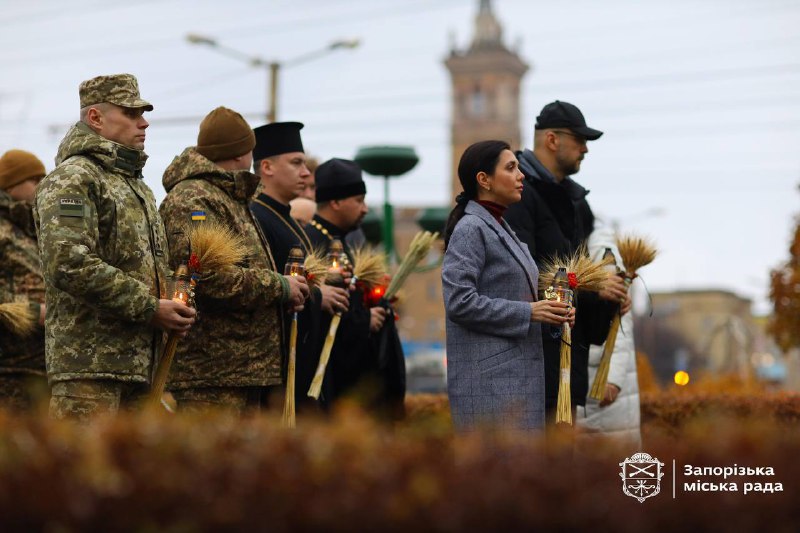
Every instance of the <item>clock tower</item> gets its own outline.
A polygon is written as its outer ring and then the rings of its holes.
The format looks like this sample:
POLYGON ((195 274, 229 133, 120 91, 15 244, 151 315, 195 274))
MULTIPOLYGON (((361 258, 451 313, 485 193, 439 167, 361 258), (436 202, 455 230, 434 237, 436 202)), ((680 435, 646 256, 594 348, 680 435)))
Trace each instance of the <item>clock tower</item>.
POLYGON ((502 28, 492 11, 490 0, 480 0, 479 10, 475 19, 474 32, 471 44, 464 50, 452 49, 445 63, 451 75, 452 91, 451 103, 452 109, 451 138, 453 172, 452 176, 451 201, 462 189, 457 174, 458 161, 466 148, 475 142, 492 139, 503 140, 509 143, 514 151, 521 148, 520 122, 520 83, 529 66, 516 53, 505 46, 502 36, 502 28))

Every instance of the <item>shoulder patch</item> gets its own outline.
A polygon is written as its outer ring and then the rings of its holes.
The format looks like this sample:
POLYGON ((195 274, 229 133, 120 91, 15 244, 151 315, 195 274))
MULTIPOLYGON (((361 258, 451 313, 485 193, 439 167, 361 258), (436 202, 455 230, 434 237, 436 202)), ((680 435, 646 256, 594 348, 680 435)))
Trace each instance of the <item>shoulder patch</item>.
POLYGON ((205 211, 201 211, 200 210, 196 211, 192 211, 191 214, 191 220, 194 221, 203 221, 206 219, 206 215, 205 211))
POLYGON ((59 216, 74 217, 84 217, 85 213, 84 203, 82 198, 68 197, 59 197, 58 201, 59 205, 59 216))

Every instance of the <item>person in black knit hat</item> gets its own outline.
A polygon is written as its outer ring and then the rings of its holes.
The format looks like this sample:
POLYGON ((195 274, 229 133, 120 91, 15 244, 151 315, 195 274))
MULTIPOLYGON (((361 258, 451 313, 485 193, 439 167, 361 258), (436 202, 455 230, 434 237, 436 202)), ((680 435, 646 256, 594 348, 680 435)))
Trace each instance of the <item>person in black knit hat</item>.
MULTIPOLYGON (((365 299, 363 290, 359 288, 351 294, 349 310, 343 314, 323 384, 323 393, 331 403, 346 395, 355 395, 365 408, 391 419, 402 416, 405 391, 405 371, 403 354, 391 307, 379 305, 371 306, 365 299)), ((335 158, 320 165, 316 171, 316 189, 317 213, 306 228, 313 245, 326 250, 333 239, 340 239, 348 256, 352 259, 352 251, 346 236, 358 228, 368 210, 365 202, 366 188, 359 165, 353 161, 335 158)), ((321 324, 323 337, 327 332, 330 320, 326 320, 321 324)))

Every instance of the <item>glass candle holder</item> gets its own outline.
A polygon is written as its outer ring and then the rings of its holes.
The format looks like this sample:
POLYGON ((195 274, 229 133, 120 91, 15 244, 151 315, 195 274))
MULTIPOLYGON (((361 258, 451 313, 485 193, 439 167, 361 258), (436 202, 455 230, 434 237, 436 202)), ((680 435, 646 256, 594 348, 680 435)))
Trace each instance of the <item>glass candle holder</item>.
POLYGON ((193 298, 193 289, 187 265, 180 265, 176 270, 172 279, 168 290, 172 300, 189 306, 193 298))

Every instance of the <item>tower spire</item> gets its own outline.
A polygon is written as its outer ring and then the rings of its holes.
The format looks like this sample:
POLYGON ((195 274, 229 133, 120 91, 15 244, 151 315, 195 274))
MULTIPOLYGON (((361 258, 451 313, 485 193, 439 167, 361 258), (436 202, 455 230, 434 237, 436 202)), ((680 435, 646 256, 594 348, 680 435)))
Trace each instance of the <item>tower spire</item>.
POLYGON ((503 47, 502 38, 502 28, 500 24, 493 14, 490 0, 480 0, 479 10, 475 20, 475 31, 470 49, 482 49, 503 47))

